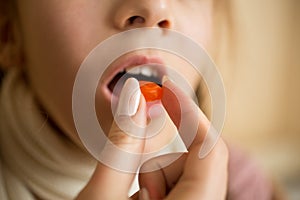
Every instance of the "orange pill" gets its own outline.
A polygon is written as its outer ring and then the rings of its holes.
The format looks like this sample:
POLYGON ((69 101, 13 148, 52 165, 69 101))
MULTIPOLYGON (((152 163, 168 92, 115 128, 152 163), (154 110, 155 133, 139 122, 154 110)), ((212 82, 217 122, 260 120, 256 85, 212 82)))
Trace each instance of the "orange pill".
POLYGON ((142 93, 145 98, 146 102, 152 102, 150 101, 160 100, 162 97, 162 88, 157 84, 153 82, 148 82, 146 83, 140 84, 140 88, 142 93))

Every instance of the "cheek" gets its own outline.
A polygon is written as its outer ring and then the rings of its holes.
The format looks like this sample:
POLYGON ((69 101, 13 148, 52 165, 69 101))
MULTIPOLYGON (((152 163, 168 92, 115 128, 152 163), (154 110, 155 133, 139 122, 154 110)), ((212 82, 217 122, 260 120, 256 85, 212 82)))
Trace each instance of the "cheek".
POLYGON ((184 33, 188 36, 206 49, 211 45, 212 33, 212 24, 208 21, 201 20, 200 22, 198 21, 190 21, 189 23, 183 24, 183 26, 181 28, 183 32, 184 33))
POLYGON ((58 126, 71 137, 75 137, 75 131, 72 116, 72 90, 76 74, 82 61, 96 44, 104 38, 109 34, 104 31, 95 30, 94 26, 87 23, 93 23, 98 16, 90 14, 80 17, 85 11, 85 9, 78 9, 76 4, 71 4, 75 8, 63 9, 59 9, 49 1, 49 3, 40 3, 35 6, 30 0, 30 3, 22 1, 19 6, 21 8, 19 12, 24 44, 24 48, 26 53, 26 66, 24 67, 30 83, 42 106, 53 119, 58 126), (101 35, 93 33, 98 32, 104 33, 101 35))
POLYGON ((213 28, 213 15, 211 1, 207 1, 205 4, 205 2, 199 3, 199 2, 195 5, 190 5, 189 9, 184 10, 180 15, 177 15, 175 27, 177 30, 183 33, 195 41, 206 49, 210 48, 211 44, 213 28))

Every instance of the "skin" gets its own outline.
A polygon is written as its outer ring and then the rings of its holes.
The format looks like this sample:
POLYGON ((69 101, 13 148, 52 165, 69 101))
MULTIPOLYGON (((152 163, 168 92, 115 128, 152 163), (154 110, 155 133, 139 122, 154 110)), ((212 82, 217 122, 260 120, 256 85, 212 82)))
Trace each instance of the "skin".
MULTIPOLYGON (((211 11, 211 1, 177 1, 175 2, 163 0, 155 1, 145 1, 142 3, 132 0, 126 2, 119 0, 107 1, 109 0, 86 1, 80 0, 66 1, 44 0, 40 1, 30 0, 28 2, 18 1, 17 5, 19 12, 23 43, 26 55, 26 68, 25 72, 31 85, 44 107, 59 127, 75 141, 76 137, 71 112, 71 93, 76 74, 81 63, 91 50, 99 43, 110 36, 125 30, 140 27, 158 27, 160 22, 165 22, 164 28, 170 28, 183 33, 189 36, 204 46, 208 47, 211 33, 211 11), (145 19, 145 23, 140 23, 137 22, 131 25, 125 23, 132 15, 142 15, 145 19)), ((186 63, 184 63, 174 56, 169 55, 164 61, 169 65, 179 69, 190 80, 194 80, 192 84, 193 86, 197 80, 193 77, 194 71, 187 71, 186 63)), ((111 116, 110 109, 104 109, 110 107, 110 102, 105 99, 101 93, 97 95, 96 106, 101 105, 99 111, 107 116, 111 116)), ((109 126, 105 128, 107 131, 112 123, 112 117, 107 117, 110 120, 102 124, 109 126)), ((142 52, 149 55, 165 54, 158 52, 142 52)))
MULTIPOLYGON (((25 63, 23 70, 29 83, 36 95, 43 109, 47 112, 63 134, 65 134, 74 142, 81 146, 80 141, 75 130, 72 115, 72 90, 76 74, 83 60, 96 45, 114 34, 130 29, 142 27, 152 27, 169 28, 180 32, 190 37, 208 49, 212 48, 211 38, 213 26, 213 2, 209 0, 200 1, 196 0, 181 1, 177 0, 134 0, 80 0, 64 1, 54 0, 29 0, 25 1, 17 0, 17 9, 25 57, 25 63), (131 16, 140 16, 130 24, 129 22, 131 16)), ((112 170, 99 163, 94 175, 81 194, 77 199, 107 199, 127 199, 123 192, 116 198, 105 190, 93 190, 101 186, 106 189, 114 186, 120 177, 124 176, 131 180, 131 175, 116 173, 112 170), (106 178, 103 174, 108 174, 106 178)), ((192 153, 185 156, 176 167, 177 170, 170 170, 170 174, 176 171, 178 177, 186 166, 206 166, 206 172, 211 167, 215 167, 216 157, 224 156, 220 159, 223 164, 219 171, 226 183, 226 174, 227 152, 222 140, 206 164, 199 164, 196 154, 200 145, 194 147, 192 153)), ((196 89, 199 79, 185 61, 181 60, 176 56, 152 50, 144 50, 133 54, 162 56, 165 63, 184 75, 192 87, 196 89)), ((112 135, 113 118, 110 109, 110 100, 106 98, 101 88, 106 86, 100 80, 96 97, 97 114, 107 117, 99 121, 108 135, 112 135)), ((174 194, 183 190, 187 186, 183 183, 178 184, 174 194)), ((166 194, 157 188, 150 190, 150 196, 156 195, 154 192, 166 194)), ((159 181, 162 175, 147 174, 151 177, 157 177, 159 181)), ((223 197, 225 184, 221 184, 220 189, 223 197)), ((215 180, 209 176, 206 183, 210 181, 213 185, 215 180)), ((194 179, 201 185, 204 179, 194 179)), ((195 188, 197 193, 207 194, 203 191, 195 188)), ((204 131, 210 124, 204 122, 204 131)), ((190 172, 199 173, 198 167, 190 172)), ((156 140, 151 143, 156 145, 156 140)), ((193 199, 192 196, 186 199, 193 199)), ((190 190, 194 188, 189 186, 190 190)))

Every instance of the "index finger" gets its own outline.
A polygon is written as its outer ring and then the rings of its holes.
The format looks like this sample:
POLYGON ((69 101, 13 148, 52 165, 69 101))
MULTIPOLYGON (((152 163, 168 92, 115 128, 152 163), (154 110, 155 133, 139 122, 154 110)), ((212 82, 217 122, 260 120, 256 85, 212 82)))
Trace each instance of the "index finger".
POLYGON ((205 115, 192 99, 179 88, 170 80, 165 76, 163 82, 163 91, 162 102, 172 120, 177 127, 184 143, 188 146, 193 145, 201 145, 201 148, 199 152, 199 158, 203 158, 209 153, 216 143, 219 137, 219 133, 212 127, 210 122, 205 115))

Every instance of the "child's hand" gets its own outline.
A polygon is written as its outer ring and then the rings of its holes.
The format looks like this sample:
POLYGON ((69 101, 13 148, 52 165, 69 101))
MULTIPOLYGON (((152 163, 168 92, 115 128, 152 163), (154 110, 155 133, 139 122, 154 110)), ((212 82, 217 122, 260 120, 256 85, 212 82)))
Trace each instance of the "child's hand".
MULTIPOLYGON (((227 179, 228 151, 227 147, 221 138, 220 138, 211 153, 203 159, 199 159, 199 151, 207 132, 210 127, 210 122, 194 102, 172 83, 172 82, 168 80, 164 82, 162 102, 176 126, 179 127, 181 113, 182 111, 186 122, 192 122, 192 126, 197 119, 199 123, 197 134, 190 148, 188 153, 184 155, 179 159, 170 165, 160 170, 149 173, 141 174, 139 179, 141 188, 144 188, 140 196, 144 196, 143 200, 147 200, 146 196, 151 197, 150 199, 185 200, 204 199, 226 199, 227 179), (181 108, 179 108, 178 100, 180 100, 181 108)), ((185 135, 190 134, 188 123, 186 128, 182 127, 179 128, 181 135, 185 135)), ((150 164, 152 165, 156 162, 154 158, 151 162, 144 165, 150 164)))
MULTIPOLYGON (((131 78, 126 81, 119 98, 119 102, 117 107, 115 120, 108 135, 108 140, 100 159, 108 165, 114 166, 119 165, 124 169, 125 167, 130 171, 137 171, 137 169, 140 165, 140 160, 138 156, 134 159, 128 160, 128 158, 121 155, 121 150, 125 152, 129 152, 132 154, 142 155, 145 143, 143 138, 145 133, 144 128, 146 125, 146 104, 145 100, 141 94, 139 87, 139 82, 135 79, 131 78), (136 129, 136 126, 131 126, 133 121, 135 124, 142 128, 136 129), (127 134, 121 130, 125 130, 132 135, 127 134), (140 136, 140 138, 134 137, 131 135, 140 136)), ((121 172, 103 164, 102 162, 99 162, 92 177, 86 186, 80 193, 76 199, 79 200, 128 200, 128 192, 135 176, 135 173, 129 173, 121 172)))
MULTIPOLYGON (((198 120, 199 124, 198 131, 194 141, 189 149, 189 153, 186 154, 169 166, 158 171, 153 172, 140 175, 140 185, 142 189, 139 194, 133 196, 132 199, 146 200, 151 199, 189 200, 200 199, 225 199, 227 184, 227 175, 228 153, 227 148, 223 141, 220 139, 217 144, 209 155, 203 159, 199 160, 199 151, 206 133, 210 126, 209 121, 192 100, 183 93, 170 81, 165 81, 164 86, 164 93, 162 101, 172 120, 177 126, 180 120, 181 112, 184 112, 184 116, 193 121, 198 120), (181 102, 181 109, 176 109, 177 102, 174 93, 181 102)), ((76 199, 86 199, 91 200, 95 199, 128 200, 127 195, 135 174, 119 172, 99 162, 93 175, 89 182, 76 199)), ((138 82, 132 79, 127 81, 121 93, 117 114, 131 114, 130 118, 142 127, 146 125, 146 107, 144 98, 140 95, 136 95, 139 100, 138 106, 134 104, 135 100, 123 94, 130 94, 133 88, 138 86, 138 82), (124 105, 131 99, 129 109, 124 105)), ((115 122, 108 136, 111 142, 120 148, 130 152, 139 154, 143 152, 145 141, 131 137, 119 129, 115 122)), ((130 167, 133 169, 140 165, 139 160, 130 161, 130 167)), ((116 158, 112 162, 122 162, 120 155, 115 155, 109 159, 116 158)), ((133 134, 137 134, 141 135, 146 134, 140 130, 130 130, 133 134)), ((108 143, 107 148, 111 156, 114 148, 108 143)), ((188 130, 178 129, 183 134, 189 134, 188 130)), ((126 125, 126 116, 123 121, 126 125)), ((127 126, 127 131, 131 128, 127 126)), ((121 120, 118 120, 120 125, 121 120)))

